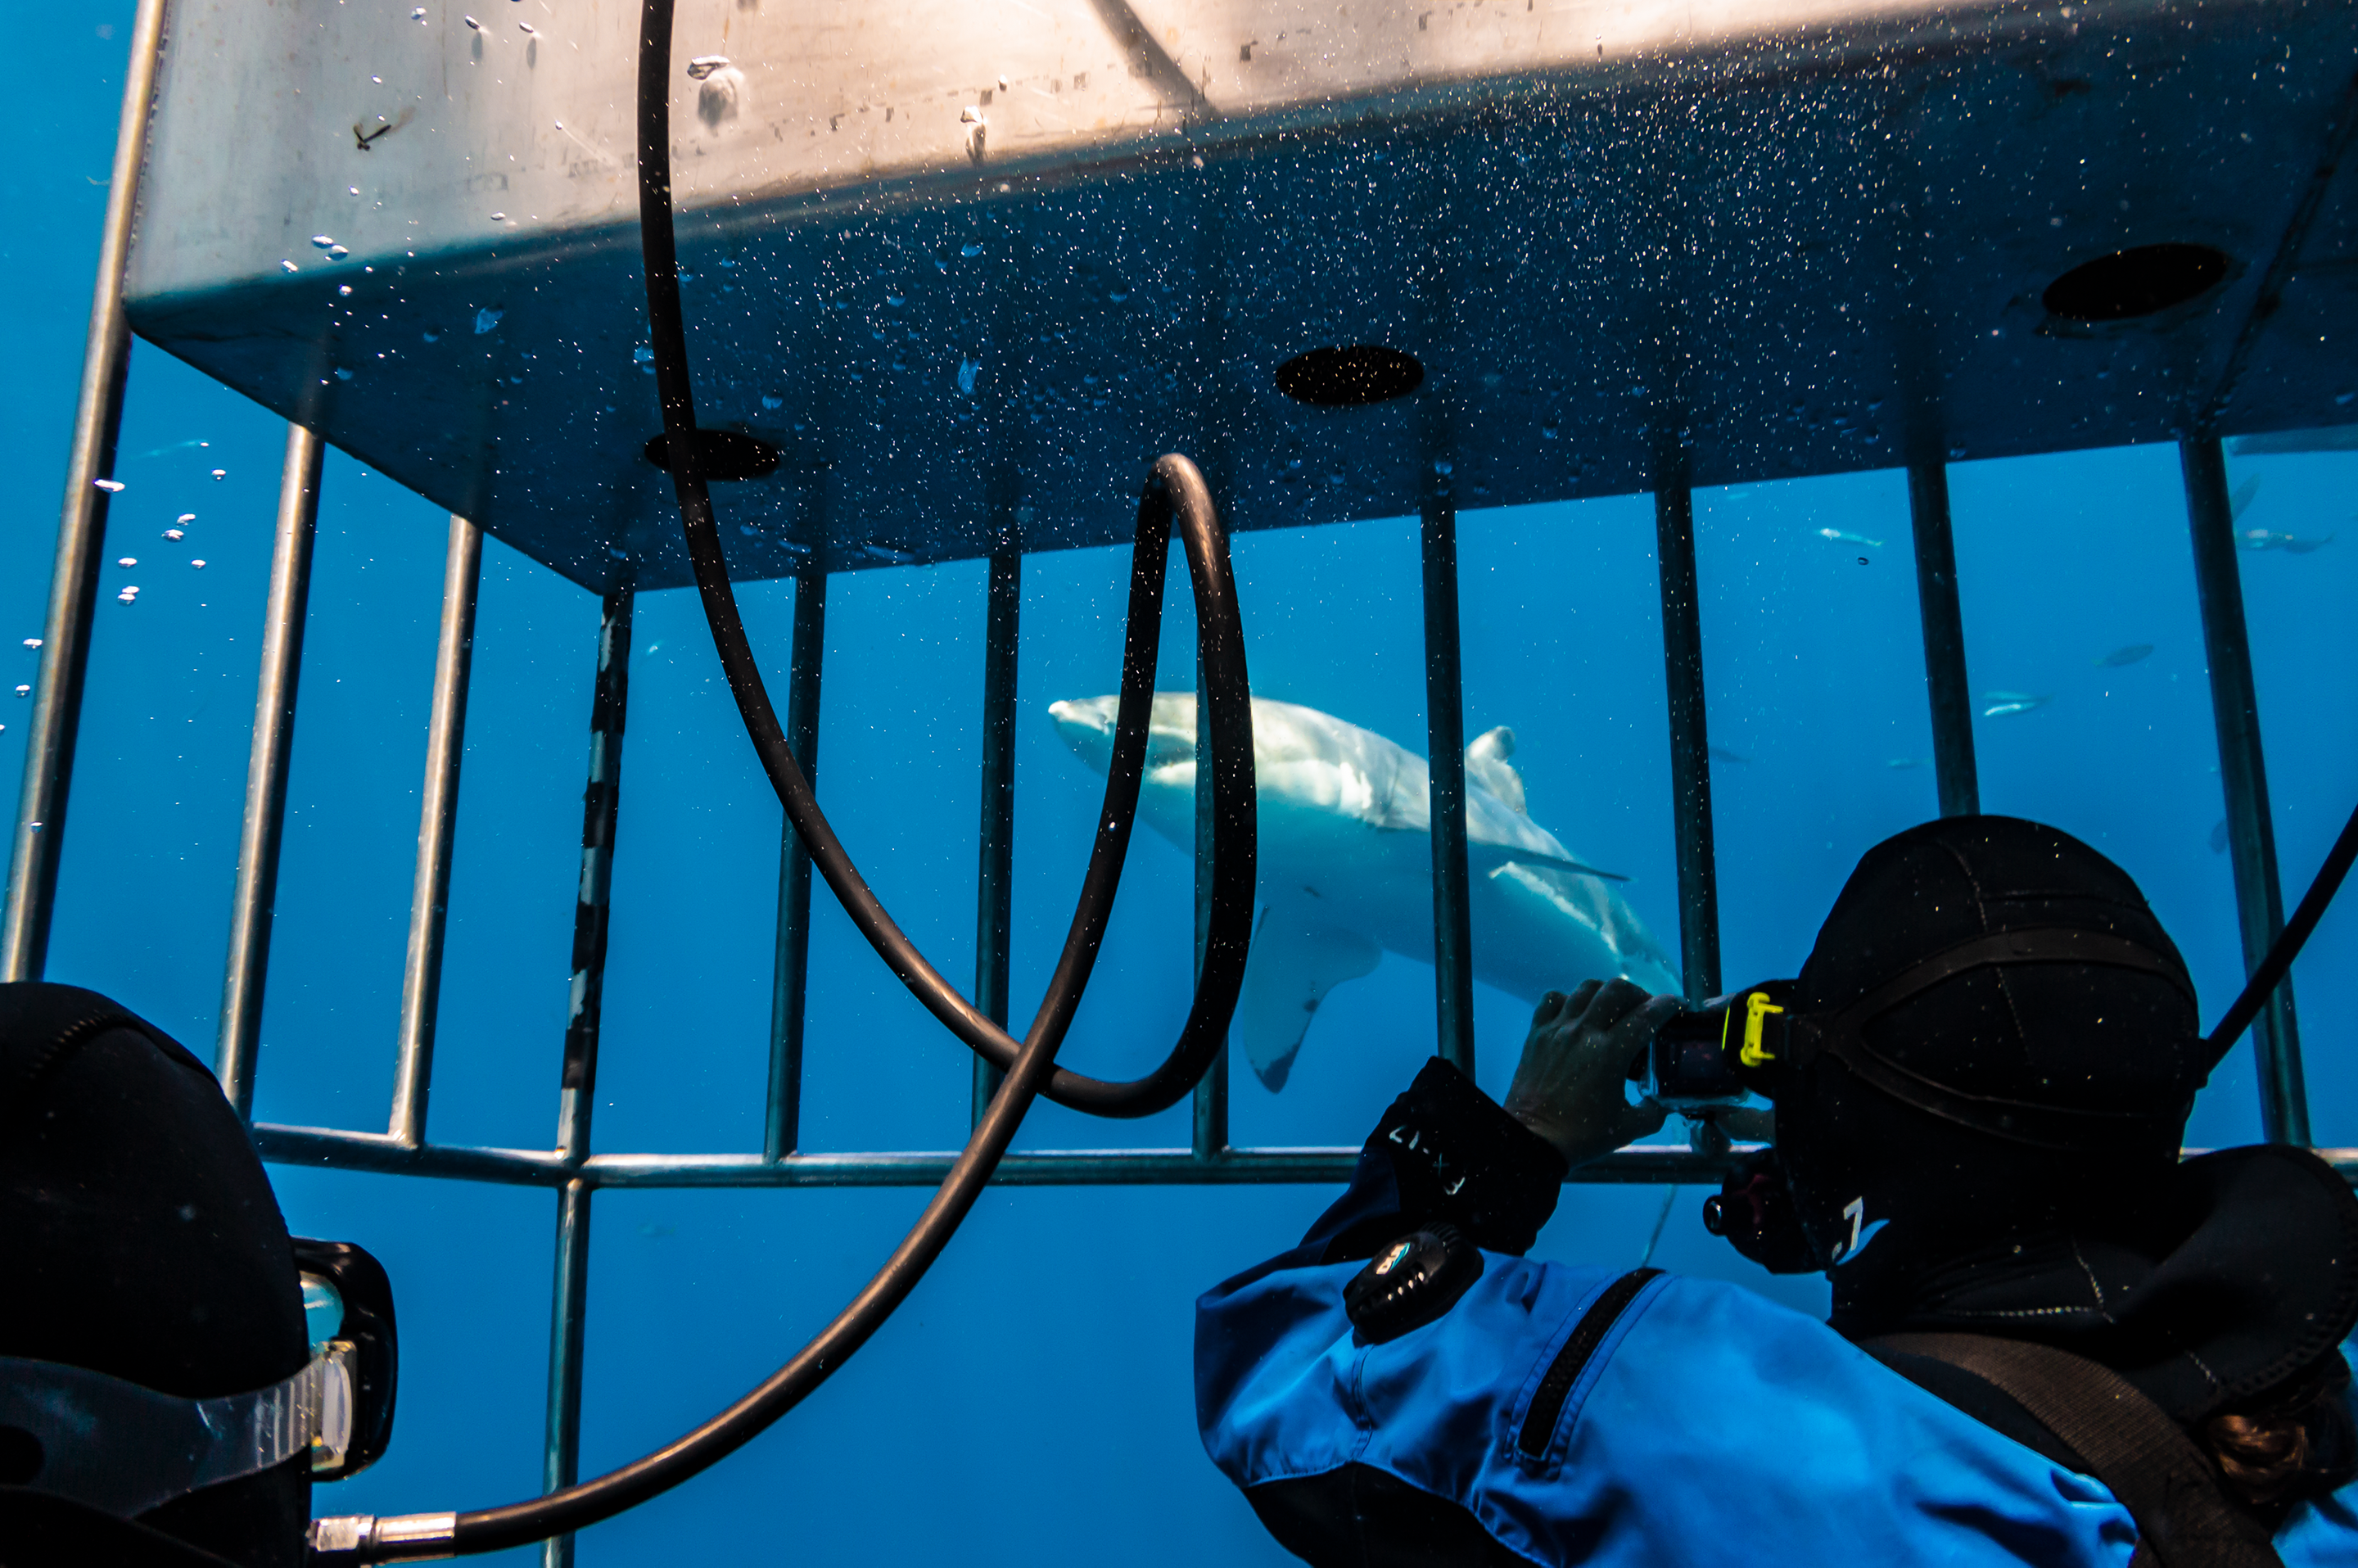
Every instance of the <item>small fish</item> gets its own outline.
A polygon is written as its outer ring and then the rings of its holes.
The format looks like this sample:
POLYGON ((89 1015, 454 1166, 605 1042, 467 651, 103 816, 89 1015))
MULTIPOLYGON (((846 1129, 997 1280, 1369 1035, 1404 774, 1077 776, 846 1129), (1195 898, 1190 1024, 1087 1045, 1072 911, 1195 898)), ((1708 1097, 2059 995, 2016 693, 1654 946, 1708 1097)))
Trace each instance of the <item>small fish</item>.
POLYGON ((2143 661, 2154 652, 2154 644, 2132 644, 2120 647, 2093 662, 2099 667, 2121 667, 2143 661))
POLYGON ((1885 765, 1890 770, 1912 770, 1921 768, 1929 765, 1926 760, 1913 757, 1899 757, 1887 759, 1885 765))
POLYGON ((1829 527, 1822 527, 1817 531, 1820 536, 1830 541, 1857 545, 1878 549, 1884 547, 1884 541, 1867 537, 1858 534, 1829 527))
POLYGON ((195 438, 191 438, 152 449, 138 455, 137 460, 148 460, 188 449, 209 447, 211 442, 195 438))
POLYGON ((2052 700, 2052 695, 1999 691, 1984 693, 1983 699, 1985 705, 1982 717, 1991 718, 2026 712, 2044 706, 2052 700))
POLYGON ((2261 476, 2255 474, 2236 488, 2230 497, 2231 520, 2239 520, 2255 499, 2260 490, 2262 481, 2261 476))
POLYGON ((2317 538, 2299 536, 2261 528, 2253 528, 2240 532, 2237 543, 2246 551, 2263 551, 2281 549, 2289 554, 2303 555, 2314 552, 2331 541, 2335 535, 2330 535, 2317 538))
POLYGON ((2228 823, 2223 817, 2212 830, 2209 836, 2209 848, 2213 854, 2223 853, 2227 847, 2229 839, 2228 823))
POLYGON ((1714 743, 1706 748, 1711 760, 1736 765, 1749 765, 1751 758, 1714 743))

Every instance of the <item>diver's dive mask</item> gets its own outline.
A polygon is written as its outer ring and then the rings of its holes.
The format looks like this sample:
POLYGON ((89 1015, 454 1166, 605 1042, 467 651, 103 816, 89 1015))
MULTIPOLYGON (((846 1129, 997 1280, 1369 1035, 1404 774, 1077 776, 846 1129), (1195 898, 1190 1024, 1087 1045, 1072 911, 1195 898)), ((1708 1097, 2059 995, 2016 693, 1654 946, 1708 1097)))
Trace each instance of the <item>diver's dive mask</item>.
MULTIPOLYGON (((1753 986, 1675 1015, 1656 1034, 1628 1074, 1657 1104, 1695 1119, 1764 1100, 1788 1105, 1812 1093, 1823 1062, 1839 1063, 1846 1076, 1877 1095, 1997 1143, 2085 1158, 2147 1154, 2182 1125, 2191 1101, 2136 1108, 2098 1108, 1972 1093, 1927 1074, 1931 1063, 1904 1064, 1868 1041, 1864 1031, 1876 1019, 1956 976, 1992 966, 2073 965, 2140 973, 2161 979, 2192 1000, 2192 987, 2178 957, 2125 937, 2075 927, 2044 926, 1975 937, 1934 952, 1838 1009, 1805 1010, 1801 981, 1781 979, 1753 986)), ((1783 1161, 1773 1147, 1745 1154, 1704 1206, 1705 1227, 1775 1273, 1808 1271, 1823 1265, 1810 1248, 1783 1161)))
POLYGON ((1767 981, 1676 1015, 1661 1028, 1630 1074, 1664 1108, 1692 1114, 1742 1105, 1753 1095, 1773 1102, 1792 1092, 1821 1057, 1837 1061, 1858 1079, 1885 1096, 1940 1119, 2006 1141, 2083 1154, 2145 1149, 2162 1119, 2184 1120, 2187 1104, 2160 1109, 2110 1110, 2061 1106, 1964 1092, 1902 1065, 1867 1042, 1861 1031, 1873 1020, 1955 976, 1984 967, 2066 963, 2131 970, 2159 977, 2192 998, 2191 985, 2177 957, 2120 935, 2068 927, 2041 927, 1977 937, 1939 951, 1891 978, 1840 1011, 1806 1012, 1798 1006, 1799 981, 1767 981))
POLYGON ((396 1334, 390 1282, 378 1261, 356 1244, 293 1238, 313 1354, 304 1368, 274 1385, 211 1400, 179 1398, 83 1367, 0 1357, 0 1482, 52 1494, 122 1518, 135 1518, 179 1496, 268 1470, 305 1454, 313 1481, 341 1480, 376 1461, 390 1440, 397 1366, 396 1334))

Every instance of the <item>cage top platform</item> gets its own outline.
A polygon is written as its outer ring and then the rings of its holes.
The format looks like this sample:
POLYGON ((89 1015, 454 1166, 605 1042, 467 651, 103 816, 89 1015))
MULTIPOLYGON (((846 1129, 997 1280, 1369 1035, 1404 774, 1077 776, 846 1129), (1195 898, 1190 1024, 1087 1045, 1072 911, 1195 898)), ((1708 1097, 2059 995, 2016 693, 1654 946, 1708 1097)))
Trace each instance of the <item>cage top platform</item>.
MULTIPOLYGON (((1703 485, 2358 419, 2358 171, 2348 168, 2358 9, 2333 3, 1925 4, 1913 0, 682 0, 676 34, 674 129, 688 321, 701 415, 760 475, 719 487, 734 568, 749 577, 1126 539, 1136 489, 1156 452, 1187 450, 1212 474, 1240 529, 1401 514, 1436 494, 1470 508, 1648 489, 1677 449, 1703 485)), ((586 586, 685 582, 646 354, 633 160, 636 0, 175 0, 128 287, 137 332, 586 586)))

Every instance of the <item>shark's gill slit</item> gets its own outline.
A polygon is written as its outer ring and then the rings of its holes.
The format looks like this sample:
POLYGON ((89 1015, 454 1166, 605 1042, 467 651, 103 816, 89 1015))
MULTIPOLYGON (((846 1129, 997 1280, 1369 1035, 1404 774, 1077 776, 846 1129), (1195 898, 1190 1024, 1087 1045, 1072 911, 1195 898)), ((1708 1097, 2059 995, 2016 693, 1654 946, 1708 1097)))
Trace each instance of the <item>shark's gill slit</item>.
POLYGON ((1065 943, 1038 1012, 1021 1044, 981 1012, 925 958, 882 905, 836 838, 786 741, 743 629, 720 546, 706 468, 714 452, 696 424, 679 291, 670 184, 669 82, 673 0, 644 0, 638 89, 640 211, 654 363, 664 418, 664 447, 707 620, 750 738, 810 859, 860 930, 904 985, 959 1039, 1008 1075, 925 1210, 879 1271, 827 1326, 762 1384, 692 1432, 608 1474, 525 1502, 460 1513, 339 1521, 337 1561, 378 1562, 492 1552, 588 1527, 672 1488, 744 1444, 816 1390, 864 1344, 914 1288, 970 1210, 1038 1094, 1102 1117, 1139 1117, 1164 1108, 1189 1093, 1216 1058, 1238 1004, 1254 915, 1256 821, 1252 721, 1242 634, 1223 525, 1201 474, 1186 458, 1168 454, 1155 463, 1139 501, 1121 684, 1106 790, 1089 863, 1065 943), (1055 1057, 1089 977, 1116 893, 1147 763, 1165 566, 1174 523, 1184 549, 1196 608, 1198 666, 1207 706, 1214 819, 1208 927, 1190 1011, 1169 1057, 1143 1078, 1109 1084, 1055 1066, 1055 1057))

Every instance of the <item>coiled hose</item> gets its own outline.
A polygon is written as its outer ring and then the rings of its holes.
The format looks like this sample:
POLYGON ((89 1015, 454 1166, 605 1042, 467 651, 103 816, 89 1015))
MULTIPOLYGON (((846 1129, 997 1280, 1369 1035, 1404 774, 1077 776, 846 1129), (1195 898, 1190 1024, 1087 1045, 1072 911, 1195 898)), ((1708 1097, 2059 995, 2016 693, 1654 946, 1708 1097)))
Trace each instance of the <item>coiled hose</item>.
POLYGON ((815 1390, 870 1338, 922 1279, 979 1197, 1036 1096, 1103 1117, 1142 1117, 1177 1103, 1209 1068, 1224 1039, 1240 990, 1254 909, 1256 822, 1249 695, 1240 623, 1224 530, 1202 476, 1184 456, 1158 460, 1139 501, 1116 736, 1091 858, 1064 947, 1035 1019, 1020 1043, 983 1014, 924 957, 882 906, 836 837, 787 743, 744 632, 722 552, 698 443, 676 267, 669 164, 669 65, 673 0, 644 0, 638 92, 641 218, 654 360, 671 473, 697 583, 730 690, 787 818, 853 923, 911 992, 961 1041, 1007 1073, 1004 1083, 933 1199, 885 1263, 834 1320, 769 1379, 699 1427, 622 1468, 528 1502, 459 1513, 322 1519, 313 1528, 316 1562, 391 1562, 499 1551, 596 1524, 682 1483, 747 1443, 815 1390), (1055 1066, 1055 1056, 1090 975, 1116 893, 1142 782, 1162 615, 1165 561, 1174 523, 1189 566, 1210 742, 1209 776, 1214 816, 1209 922, 1192 1007, 1174 1050, 1154 1071, 1130 1082, 1108 1082, 1055 1066))

